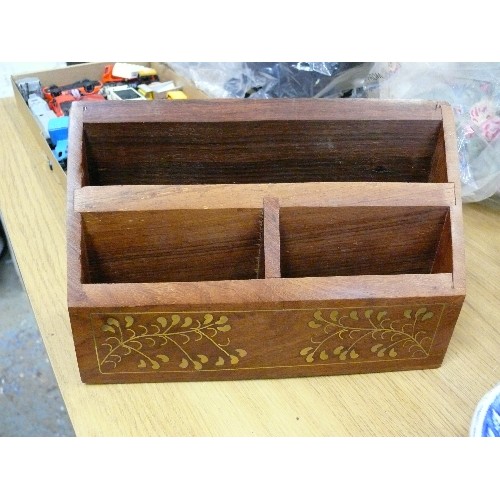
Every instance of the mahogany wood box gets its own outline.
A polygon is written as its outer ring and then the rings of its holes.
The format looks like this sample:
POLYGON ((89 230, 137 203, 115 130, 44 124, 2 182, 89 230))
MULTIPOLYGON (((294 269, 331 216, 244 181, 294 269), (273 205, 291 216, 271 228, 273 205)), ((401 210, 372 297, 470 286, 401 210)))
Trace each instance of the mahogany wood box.
POLYGON ((68 170, 68 305, 81 377, 87 383, 223 380, 328 375, 431 368, 441 365, 465 296, 465 278, 460 185, 453 114, 448 104, 424 101, 280 99, 272 100, 210 100, 79 103, 72 108, 68 170))

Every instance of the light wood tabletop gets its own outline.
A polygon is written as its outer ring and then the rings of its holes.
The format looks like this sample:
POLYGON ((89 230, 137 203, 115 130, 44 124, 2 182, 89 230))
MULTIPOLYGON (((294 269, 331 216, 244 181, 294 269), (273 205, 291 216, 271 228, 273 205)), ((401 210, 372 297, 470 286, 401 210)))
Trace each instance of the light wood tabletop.
POLYGON ((54 371, 76 433, 80 436, 466 436, 474 409, 482 395, 500 381, 500 311, 500 213, 479 204, 464 206, 467 277, 467 297, 442 367, 431 370, 310 378, 245 381, 104 385, 86 385, 81 382, 76 361, 66 302, 66 277, 65 186, 59 177, 49 170, 47 159, 32 137, 13 100, 4 98, 0 103, 0 210, 54 371))

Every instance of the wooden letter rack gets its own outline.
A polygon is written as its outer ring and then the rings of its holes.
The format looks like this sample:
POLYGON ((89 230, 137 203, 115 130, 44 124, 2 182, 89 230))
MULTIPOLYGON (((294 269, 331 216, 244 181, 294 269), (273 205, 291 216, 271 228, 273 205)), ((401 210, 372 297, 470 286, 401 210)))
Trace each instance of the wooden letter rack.
POLYGON ((68 170, 68 305, 81 377, 88 383, 224 380, 348 374, 438 367, 442 362, 465 296, 465 281, 460 184, 453 115, 449 105, 435 102, 338 99, 241 100, 230 100, 79 103, 72 108, 68 170))

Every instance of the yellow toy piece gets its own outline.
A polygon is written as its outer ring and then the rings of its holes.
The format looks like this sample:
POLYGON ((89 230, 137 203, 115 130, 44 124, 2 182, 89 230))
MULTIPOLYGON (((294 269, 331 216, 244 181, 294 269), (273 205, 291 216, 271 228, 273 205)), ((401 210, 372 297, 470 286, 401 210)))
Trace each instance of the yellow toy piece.
POLYGON ((138 70, 138 76, 141 77, 153 76, 157 76, 157 72, 155 69, 148 67, 143 66, 139 69, 138 70))
POLYGON ((138 92, 147 99, 149 100, 153 100, 154 98, 154 92, 147 86, 149 85, 141 84, 137 87, 138 92))
POLYGON ((174 90, 176 91, 171 91, 167 92, 166 98, 170 100, 184 99, 188 99, 187 95, 182 91, 178 90, 174 90))

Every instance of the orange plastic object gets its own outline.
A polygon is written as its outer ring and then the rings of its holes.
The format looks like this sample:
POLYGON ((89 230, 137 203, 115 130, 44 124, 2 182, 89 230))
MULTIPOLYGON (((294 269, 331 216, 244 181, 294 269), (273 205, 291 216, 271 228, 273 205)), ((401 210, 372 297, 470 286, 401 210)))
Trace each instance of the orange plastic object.
POLYGON ((124 78, 116 77, 112 75, 113 66, 111 65, 106 65, 104 68, 104 72, 102 78, 102 84, 111 83, 124 82, 125 80, 124 78))
POLYGON ((58 117, 65 116, 69 115, 69 112, 72 102, 81 100, 84 101, 88 101, 105 100, 104 96, 100 94, 94 94, 82 95, 81 98, 76 97, 68 91, 56 97, 54 97, 47 101, 50 107, 58 117))

